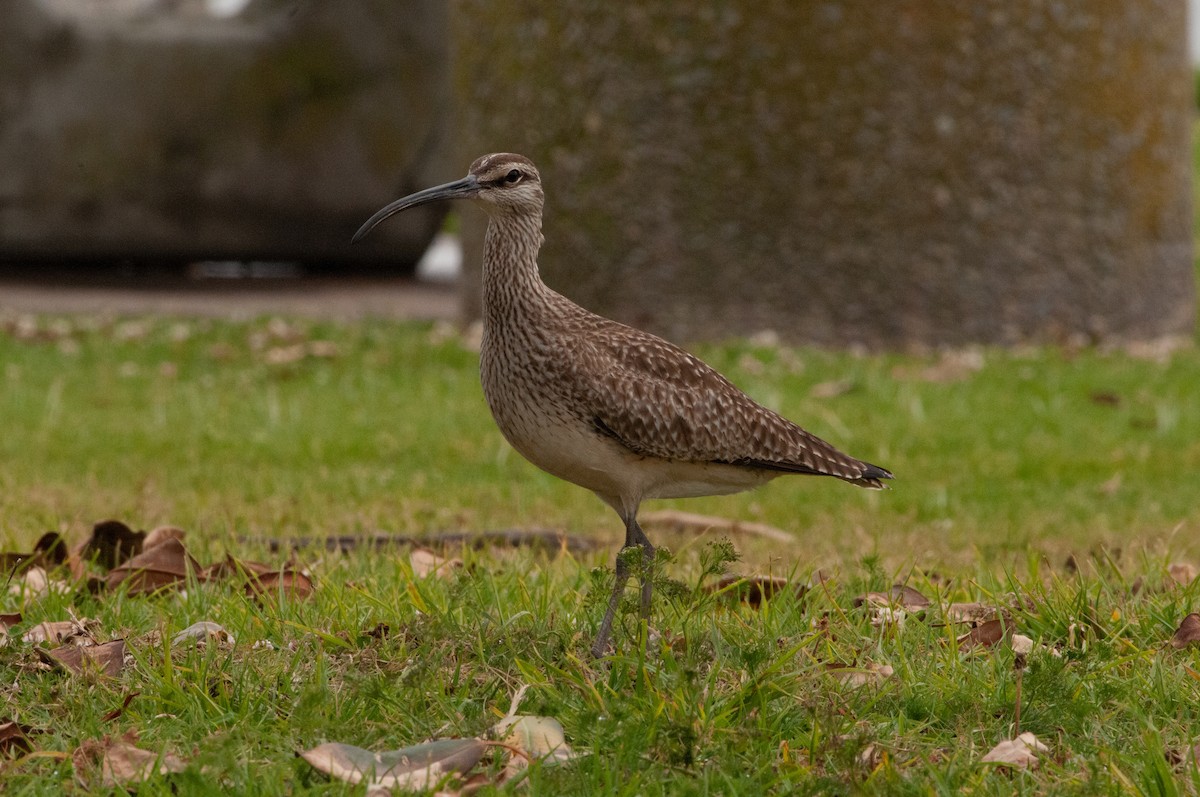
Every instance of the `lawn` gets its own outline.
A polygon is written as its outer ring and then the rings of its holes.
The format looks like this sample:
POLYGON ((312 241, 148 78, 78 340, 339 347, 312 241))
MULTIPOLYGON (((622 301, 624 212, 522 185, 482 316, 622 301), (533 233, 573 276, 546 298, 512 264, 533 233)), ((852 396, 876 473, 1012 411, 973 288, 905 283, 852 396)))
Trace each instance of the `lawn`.
POLYGON ((586 653, 605 600, 621 523, 595 496, 538 472, 509 450, 486 413, 471 347, 453 330, 414 323, 68 317, 4 319, 0 332, 0 543, 26 553, 47 530, 77 545, 106 517, 143 529, 174 524, 200 566, 231 556, 311 576, 311 590, 247 589, 242 578, 204 579, 197 569, 151 596, 126 584, 87 588, 82 572, 50 571, 63 584, 42 594, 24 582, 29 564, 10 578, 0 611, 15 614, 0 659, 7 714, 27 729, 0 760, 6 794, 102 789, 106 757, 121 738, 183 770, 121 782, 138 793, 361 794, 366 789, 328 778, 296 755, 329 741, 384 752, 431 740, 485 736, 525 685, 520 713, 556 718, 575 757, 564 763, 539 762, 515 774, 504 765, 521 757, 500 745, 444 786, 573 794, 906 793, 1196 794, 1200 789, 1200 646, 1171 638, 1200 603, 1200 404, 1196 400, 1198 350, 984 349, 925 356, 862 356, 741 341, 696 350, 757 398, 849 451, 897 473, 892 489, 878 494, 825 479, 785 478, 751 494, 649 505, 765 524, 788 532, 787 542, 742 531, 650 530, 666 549, 645 655, 631 589, 613 657, 594 662, 586 653), (125 657, 112 678, 46 663, 54 644, 23 639, 39 622, 86 619, 85 641, 125 640, 125 657), (419 537, 462 565, 426 574, 404 545, 332 553, 317 545, 275 553, 264 540, 385 534, 419 537), (519 529, 559 531, 592 547, 437 545, 443 534, 519 529), (1026 770, 982 761, 994 745, 1029 731, 1046 747, 1026 770), (772 598, 757 603, 723 574, 777 576, 772 598), (200 644, 175 635, 199 620, 219 623, 229 635, 200 644))

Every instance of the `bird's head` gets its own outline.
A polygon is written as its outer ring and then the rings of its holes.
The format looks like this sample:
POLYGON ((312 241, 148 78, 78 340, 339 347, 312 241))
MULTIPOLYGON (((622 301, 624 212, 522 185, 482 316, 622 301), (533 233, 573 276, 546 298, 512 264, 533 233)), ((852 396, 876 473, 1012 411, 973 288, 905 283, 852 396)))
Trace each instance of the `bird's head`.
POLYGON ((541 214, 544 198, 539 174, 532 161, 521 155, 510 153, 495 153, 480 157, 472 164, 467 176, 459 180, 423 190, 397 200, 383 207, 362 225, 352 239, 357 242, 376 226, 389 217, 404 210, 434 201, 453 199, 474 199, 491 215, 516 214, 541 214))

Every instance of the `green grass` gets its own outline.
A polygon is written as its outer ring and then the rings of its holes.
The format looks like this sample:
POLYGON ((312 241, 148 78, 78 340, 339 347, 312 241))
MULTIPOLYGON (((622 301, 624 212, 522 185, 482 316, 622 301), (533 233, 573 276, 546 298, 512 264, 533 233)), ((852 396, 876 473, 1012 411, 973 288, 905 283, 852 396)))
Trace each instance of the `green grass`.
POLYGON ((597 568, 610 567, 620 529, 616 516, 587 492, 544 475, 509 451, 489 417, 478 385, 476 356, 443 331, 413 324, 46 318, 8 321, 0 338, 0 539, 9 550, 27 549, 47 529, 81 540, 94 521, 113 516, 146 528, 168 522, 188 529, 187 546, 204 563, 225 555, 271 558, 242 537, 553 527, 606 542, 595 554, 548 556, 531 550, 466 552, 467 566, 451 579, 413 579, 404 551, 300 554, 318 585, 311 599, 255 602, 231 585, 208 584, 154 598, 78 591, 26 602, 7 594, 0 608, 25 612, 15 633, 70 613, 99 620, 98 637, 128 639, 133 661, 116 681, 96 682, 40 668, 32 648, 12 638, 0 652, 7 713, 36 728, 35 755, 2 763, 6 794, 40 794, 75 788, 69 756, 84 740, 136 730, 149 750, 167 749, 190 762, 186 772, 144 784, 137 793, 362 794, 364 789, 329 782, 294 754, 328 740, 386 751, 435 737, 475 735, 496 722, 521 682, 533 685, 522 711, 558 717, 573 748, 591 754, 565 766, 532 769, 533 794, 913 793, 1197 794, 1200 777, 1179 759, 1200 739, 1200 649, 1173 650, 1165 644, 1184 616, 1200 604, 1200 585, 1168 587, 1167 563, 1200 563, 1200 352, 1185 348, 1158 362, 1093 349, 979 350, 957 372, 936 357, 862 356, 735 343, 698 351, 755 396, 853 453, 895 470, 893 490, 873 494, 831 480, 784 478, 754 493, 660 505, 773 524, 795 535, 790 546, 737 536, 741 573, 773 571, 805 583, 819 566, 834 578, 800 598, 788 591, 756 611, 698 590, 714 536, 655 534, 673 553, 651 625, 659 635, 640 658, 634 614, 625 614, 614 659, 596 664, 585 655, 608 588, 597 568), (1024 673, 1021 726, 1052 747, 1038 770, 1007 775, 978 761, 995 743, 1014 734, 1014 655, 1007 647, 962 654, 939 609, 879 628, 853 598, 904 579, 938 601, 1019 602, 1016 630, 1062 655, 1035 650, 1024 673), (205 618, 223 624, 238 640, 233 648, 164 645, 177 630, 205 618), (895 673, 878 684, 853 689, 825 670, 830 663, 889 664, 895 673), (331 342, 336 355, 279 362, 281 350, 331 342), (813 386, 847 379, 842 395, 814 399, 813 386), (119 719, 102 718, 137 693, 119 719))

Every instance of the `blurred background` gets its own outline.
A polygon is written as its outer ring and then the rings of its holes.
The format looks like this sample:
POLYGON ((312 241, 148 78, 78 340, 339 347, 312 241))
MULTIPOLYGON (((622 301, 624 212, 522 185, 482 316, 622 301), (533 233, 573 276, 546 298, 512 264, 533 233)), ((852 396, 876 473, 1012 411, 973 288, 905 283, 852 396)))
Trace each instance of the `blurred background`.
POLYGON ((290 311, 469 319, 476 317, 482 213, 433 207, 398 216, 355 247, 349 236, 375 209, 402 194, 461 176, 476 155, 502 150, 526 153, 540 166, 548 195, 543 275, 550 285, 593 310, 689 342, 771 331, 785 341, 894 350, 978 343, 1139 341, 1194 334, 1196 305, 1191 134, 1196 117, 1200 14, 1186 0, 978 0, 974 2, 734 0, 713 3, 492 0, 377 0, 346 4, 267 0, 0 0, 0 309, 19 312, 137 308, 210 313, 290 311))

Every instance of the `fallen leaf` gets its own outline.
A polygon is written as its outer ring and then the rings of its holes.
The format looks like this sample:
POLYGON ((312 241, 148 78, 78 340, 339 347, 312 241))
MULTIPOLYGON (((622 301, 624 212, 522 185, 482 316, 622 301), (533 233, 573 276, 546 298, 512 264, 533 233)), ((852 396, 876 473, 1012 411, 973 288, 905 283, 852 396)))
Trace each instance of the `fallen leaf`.
POLYGON ((885 628, 893 626, 897 628, 903 628, 908 614, 904 609, 887 606, 876 606, 871 609, 871 623, 872 627, 885 628))
POLYGON ((22 638, 26 643, 33 644, 45 642, 53 644, 61 644, 80 638, 88 640, 88 644, 94 644, 95 640, 90 631, 90 627, 95 625, 95 621, 84 618, 64 621, 45 621, 26 631, 22 638))
POLYGON ((1200 643, 1200 613, 1190 613, 1183 620, 1171 639, 1169 644, 1176 649, 1182 649, 1191 644, 1200 643))
POLYGON ((118 520, 105 520, 94 525, 91 537, 85 544, 82 551, 84 559, 93 558, 102 568, 111 569, 141 552, 146 533, 141 531, 135 532, 128 526, 118 520))
POLYGON ((8 629, 13 626, 20 623, 22 619, 22 615, 18 613, 13 614, 0 614, 0 647, 4 647, 7 643, 8 639, 8 629))
POLYGON ((1005 623, 1003 619, 997 618, 977 625, 968 632, 958 637, 957 641, 960 651, 966 651, 980 647, 993 647, 1007 637, 1012 634, 1012 622, 1005 623))
POLYGON ((1168 566, 1168 573, 1175 583, 1185 587, 1191 584, 1197 577, 1197 570, 1195 566, 1189 563, 1175 563, 1168 566))
POLYGON ((266 351, 263 358, 266 363, 273 365, 282 365, 291 364, 303 360, 307 353, 306 347, 302 342, 288 346, 284 346, 272 347, 266 351))
POLYGON ((27 735, 34 730, 29 726, 23 725, 6 716, 0 722, 0 755, 7 756, 14 754, 24 754, 32 751, 32 745, 27 735))
POLYGON ((341 743, 325 743, 303 753, 301 757, 316 769, 336 779, 353 783, 366 783, 391 789, 400 788, 413 791, 433 788, 448 775, 466 772, 477 764, 488 748, 484 742, 476 738, 437 740, 393 751, 378 753, 341 743))
POLYGON ((840 379, 821 382, 813 386, 809 392, 809 396, 816 399, 829 399, 838 397, 851 391, 855 385, 854 381, 849 379, 840 379))
POLYGON ((892 371, 894 378, 905 379, 917 378, 923 381, 937 383, 949 383, 963 380, 982 369, 985 363, 984 356, 980 349, 972 348, 968 349, 950 350, 942 352, 937 362, 918 369, 908 366, 895 366, 892 371))
POLYGON ((638 519, 643 529, 658 529, 681 533, 685 532, 694 533, 717 532, 731 534, 745 534, 763 537, 787 544, 795 543, 795 537, 785 531, 765 524, 750 522, 675 510, 662 510, 642 513, 638 519))
POLYGON ((69 551, 66 542, 57 532, 50 531, 42 535, 34 546, 34 556, 43 566, 50 567, 65 564, 69 551))
POLYGON ((854 599, 854 607, 866 605, 871 608, 900 608, 911 613, 919 613, 932 605, 931 601, 916 589, 900 584, 896 584, 887 592, 870 592, 854 599))
POLYGON ((65 645, 48 651, 38 649, 44 658, 48 658, 52 663, 56 663, 77 674, 98 673, 108 677, 118 677, 124 665, 125 640, 116 640, 110 642, 92 646, 65 645))
POLYGON ((944 608, 944 615, 947 621, 954 623, 969 623, 976 624, 994 619, 998 616, 997 608, 979 603, 951 603, 944 608))
POLYGON ((309 342, 308 347, 308 355, 315 358, 329 359, 336 358, 341 355, 341 350, 339 345, 335 342, 323 340, 314 340, 309 342))
POLYGON ((1032 653, 1034 642, 1032 638, 1019 634, 1013 633, 1010 639, 1010 644, 1015 654, 1022 656, 1027 656, 1032 653))
MULTIPOLYGON (((754 608, 759 608, 763 601, 771 599, 776 593, 789 587, 790 583, 786 578, 767 576, 748 576, 726 575, 716 582, 705 587, 705 591, 710 594, 717 593, 736 598, 754 608)), ((807 591, 806 585, 795 585, 794 589, 798 597, 802 597, 807 591)))
POLYGON ((142 550, 144 551, 162 544, 169 540, 177 540, 182 541, 186 534, 184 530, 175 526, 164 525, 155 528, 146 534, 142 544, 142 550))
POLYGON ((262 596, 268 593, 283 593, 292 598, 304 599, 310 596, 314 589, 311 579, 303 572, 296 570, 278 570, 253 575, 247 582, 245 587, 247 594, 256 597, 262 596))
POLYGON ((262 563, 237 559, 228 553, 224 559, 205 568, 201 573, 201 581, 218 580, 230 577, 243 577, 259 575, 272 572, 273 568, 262 563))
POLYGON ((967 349, 953 350, 944 352, 937 363, 927 367, 921 371, 921 377, 924 381, 942 383, 961 381, 982 369, 984 365, 984 356, 980 349, 967 349))
POLYGON ((112 590, 125 583, 128 595, 150 594, 166 588, 179 586, 186 582, 189 572, 199 574, 201 570, 198 564, 188 553, 180 540, 170 538, 156 546, 145 550, 110 571, 106 583, 108 589, 112 590))
POLYGON ((172 645, 178 645, 184 642, 193 641, 197 644, 202 644, 211 641, 221 645, 233 645, 234 637, 219 624, 209 621, 199 621, 178 632, 172 639, 172 645))
POLYGON ((840 663, 831 663, 826 665, 827 672, 839 679, 843 685, 852 688, 878 684, 891 677, 894 673, 894 669, 891 665, 872 662, 860 665, 848 665, 840 663))
POLYGON ((1038 740, 1032 733, 1026 732, 1011 740, 1004 740, 999 743, 982 758, 982 763, 992 763, 1019 768, 1036 767, 1038 760, 1034 752, 1048 752, 1049 748, 1038 740))
MULTIPOLYGON (((524 715, 516 715, 502 720, 493 727, 493 732, 497 735, 503 734, 503 741, 525 754, 531 759, 541 760, 545 763, 560 763, 570 760, 576 756, 566 741, 564 731, 559 721, 551 717, 524 715)), ((524 768, 528 763, 524 758, 517 756, 509 761, 514 769, 524 768)))
POLYGON ((70 591, 69 585, 62 580, 50 578, 45 569, 40 566, 33 566, 24 571, 22 575, 13 579, 9 585, 9 594, 25 600, 31 600, 51 594, 65 594, 70 591))
POLYGON ((425 578, 432 575, 445 579, 452 577, 455 569, 463 566, 463 561, 458 558, 448 558, 442 557, 427 549, 421 548, 414 548, 410 554, 410 562, 415 578, 425 578))
POLYGON ((874 742, 870 742, 860 752, 857 757, 858 763, 868 769, 873 770, 884 758, 886 751, 874 742))
POLYGON ((106 789, 129 786, 144 782, 154 776, 180 772, 186 768, 186 763, 170 752, 155 753, 135 746, 136 735, 131 732, 120 739, 87 740, 79 747, 73 756, 77 774, 91 768, 99 758, 100 768, 100 787, 106 789))
POLYGON ((1123 482, 1123 473, 1118 472, 1107 480, 1101 483, 1097 489, 1100 494, 1106 496, 1111 496, 1116 494, 1119 490, 1123 482))

